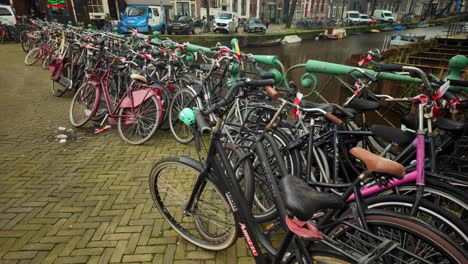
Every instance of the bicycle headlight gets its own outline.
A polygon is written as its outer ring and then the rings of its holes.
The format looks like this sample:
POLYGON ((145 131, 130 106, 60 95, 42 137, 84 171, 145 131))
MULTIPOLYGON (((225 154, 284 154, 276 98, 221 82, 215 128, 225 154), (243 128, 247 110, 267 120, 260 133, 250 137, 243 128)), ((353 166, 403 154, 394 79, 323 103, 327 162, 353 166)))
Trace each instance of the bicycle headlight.
POLYGON ((191 126, 195 124, 195 115, 194 111, 190 108, 184 108, 179 114, 179 119, 183 122, 188 126, 191 126))

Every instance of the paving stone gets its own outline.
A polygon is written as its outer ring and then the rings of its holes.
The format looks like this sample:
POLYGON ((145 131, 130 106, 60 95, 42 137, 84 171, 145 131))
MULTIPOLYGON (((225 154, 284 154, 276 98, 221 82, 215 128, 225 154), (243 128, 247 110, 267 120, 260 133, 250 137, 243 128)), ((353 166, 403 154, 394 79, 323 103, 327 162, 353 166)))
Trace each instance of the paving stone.
POLYGON ((152 255, 150 254, 143 254, 141 255, 124 255, 123 258, 122 262, 136 262, 151 261, 152 259, 152 255))

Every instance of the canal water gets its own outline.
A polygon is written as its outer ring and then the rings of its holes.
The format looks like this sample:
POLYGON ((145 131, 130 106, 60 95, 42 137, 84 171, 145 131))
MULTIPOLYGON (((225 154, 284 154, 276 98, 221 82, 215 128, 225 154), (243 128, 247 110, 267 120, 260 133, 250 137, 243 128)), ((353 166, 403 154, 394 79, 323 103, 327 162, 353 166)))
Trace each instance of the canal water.
MULTIPOLYGON (((429 39, 444 35, 447 27, 443 26, 437 26, 439 27, 419 28, 400 31, 394 31, 354 35, 350 35, 345 38, 337 40, 309 40, 296 44, 292 44, 281 46, 268 47, 244 48, 243 51, 254 54, 277 55, 286 68, 298 64, 304 63, 310 59, 343 64, 352 54, 364 54, 368 51, 375 48, 381 49, 386 35, 403 34, 425 35, 427 40, 429 39)), ((349 93, 341 87, 338 81, 333 80, 321 94, 330 102, 344 102, 349 93)), ((329 75, 317 74, 319 82, 318 89, 320 90, 327 82, 330 77, 329 75)), ((288 78, 298 83, 304 71, 296 70, 288 78)), ((307 91, 302 92, 307 93, 307 91)))
POLYGON ((425 35, 427 39, 433 38, 439 35, 442 36, 447 28, 442 26, 437 27, 411 29, 402 31, 396 31, 373 33, 357 35, 350 35, 345 38, 337 40, 309 40, 296 44, 292 44, 281 46, 268 47, 246 48, 243 49, 244 52, 250 52, 254 54, 271 54, 278 55, 282 63, 287 67, 301 63, 305 63, 308 59, 321 60, 336 63, 343 63, 353 54, 360 53, 364 53, 369 50, 376 48, 381 49, 384 42, 385 36, 399 33, 406 34, 425 35))

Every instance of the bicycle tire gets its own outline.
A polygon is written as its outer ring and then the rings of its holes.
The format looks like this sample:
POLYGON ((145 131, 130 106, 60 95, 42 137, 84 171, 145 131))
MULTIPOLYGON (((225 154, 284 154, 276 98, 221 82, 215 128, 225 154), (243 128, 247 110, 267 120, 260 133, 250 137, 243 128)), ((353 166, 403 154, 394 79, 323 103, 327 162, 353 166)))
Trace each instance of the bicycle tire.
MULTIPOLYGON (((431 248, 438 252, 431 256, 437 259, 427 261, 434 263, 466 263, 466 253, 456 245, 451 242, 436 230, 429 227, 423 222, 417 219, 394 213, 381 211, 367 211, 365 219, 366 223, 372 234, 376 235, 382 238, 391 240, 399 243, 399 247, 403 249, 395 248, 385 258, 393 257, 390 263, 406 263, 411 262, 404 258, 405 256, 411 260, 417 256, 425 259, 426 257, 420 255, 431 248), (385 233, 385 228, 392 228, 400 232, 399 235, 390 234, 390 238, 388 237, 389 233, 385 233), (407 244, 411 238, 419 239, 418 243, 414 242, 410 245, 407 244), (404 236, 406 245, 401 245, 401 241, 394 241, 404 236), (422 252, 416 248, 410 248, 410 246, 425 246, 422 252), (404 262, 397 262, 398 258, 404 262)), ((367 254, 377 245, 371 245, 375 239, 369 236, 358 229, 354 229, 347 224, 341 224, 336 226, 328 232, 328 236, 362 254, 367 254), (358 238, 363 242, 357 243, 358 238), (356 244, 351 245, 351 241, 356 244)), ((350 221, 354 221, 351 215, 350 221)))
MULTIPOLYGON (((52 85, 51 90, 53 95, 57 97, 62 97, 65 93, 68 90, 60 84, 55 81, 52 80, 52 85)), ((63 65, 62 73, 61 71, 60 76, 62 76, 68 79, 70 79, 72 78, 71 67, 71 63, 67 63, 63 65)))
POLYGON ((54 58, 58 58, 59 54, 59 50, 57 49, 53 49, 49 51, 49 53, 43 61, 42 64, 43 69, 48 69, 48 68, 50 64, 54 58))
MULTIPOLYGON (((258 223, 262 223, 274 220, 277 216, 277 211, 274 205, 274 201, 266 179, 262 176, 262 172, 256 172, 256 167, 258 164, 254 166, 254 184, 255 188, 254 193, 255 193, 253 206, 252 208, 252 212, 255 218, 258 223)), ((298 156, 297 150, 294 150, 294 152, 289 151, 287 154, 280 153, 288 159, 291 164, 295 164, 296 168, 290 167, 288 168, 288 172, 295 175, 301 175, 296 169, 300 171, 300 162, 298 156), (286 157, 288 153, 291 156, 286 157)), ((280 149, 288 145, 289 141, 288 137, 284 133, 279 130, 272 131, 272 135, 277 143, 279 142, 278 146, 280 149)), ((272 164, 273 171, 280 171, 275 169, 276 165, 272 164)), ((268 151, 268 144, 265 144, 265 150, 268 151)))
POLYGON ((31 39, 27 36, 27 30, 25 30, 20 33, 21 44, 22 50, 26 53, 28 53, 30 48, 30 43, 31 39))
POLYGON ((69 118, 72 125, 76 127, 80 127, 86 124, 96 113, 97 109, 99 105, 100 90, 90 81, 82 85, 77 91, 73 97, 72 102, 70 107, 69 118), (76 120, 77 116, 73 113, 77 105, 75 105, 81 102, 86 106, 83 110, 85 116, 80 120, 76 120), (94 94, 94 98, 89 96, 93 96, 94 94))
POLYGON ((35 64, 42 56, 42 52, 40 48, 39 47, 33 48, 35 49, 30 50, 26 56, 24 61, 25 65, 30 66, 35 64))
MULTIPOLYGON (((254 183, 252 170, 252 166, 249 160, 245 159, 235 170, 235 174, 243 191, 247 201, 248 205, 251 206, 253 201, 254 193, 254 183)), ((225 146, 225 150, 228 158, 232 161, 231 166, 233 167, 238 162, 238 158, 243 157, 244 153, 241 148, 231 143, 227 143, 225 146)), ((195 217, 195 223, 200 234, 205 239, 210 241, 212 240, 216 241, 220 239, 219 237, 215 237, 211 234, 209 230, 206 230, 198 217, 195 217)))
POLYGON ((153 95, 145 100, 139 105, 133 108, 120 108, 117 126, 120 137, 126 142, 133 145, 142 144, 150 139, 156 131, 159 125, 161 111, 160 100, 155 96, 153 95), (124 116, 129 115, 129 114, 133 116, 129 118, 124 116))
MULTIPOLYGON (((422 200, 418 210, 417 218, 436 228, 443 233, 450 237, 453 241, 461 246, 466 250, 468 250, 468 226, 459 219, 456 216, 432 203, 422 200)), ((412 207, 415 202, 416 198, 414 197, 399 195, 382 195, 378 196, 370 197, 364 199, 369 209, 376 209, 394 211, 405 215, 409 215, 412 207)))
MULTIPOLYGON (((424 199, 432 202, 439 206, 444 208, 467 224, 468 224, 468 195, 454 186, 439 180, 434 179, 431 177, 426 177, 425 182, 426 184, 424 188, 424 199)), ((381 193, 378 195, 386 195, 391 193, 395 193, 407 196, 414 196, 418 185, 415 183, 408 183, 403 185, 395 187, 394 189, 388 190, 381 193)))
MULTIPOLYGON (((315 247, 317 246, 308 247, 309 255, 311 257, 312 263, 317 264, 348 264, 355 263, 357 262, 353 262, 350 258, 331 251, 320 248, 315 247)), ((293 253, 283 262, 286 264, 294 264, 298 263, 296 259, 296 255, 293 253)))
POLYGON ((179 119, 179 114, 182 109, 187 108, 191 108, 196 107, 201 110, 202 106, 198 99, 197 101, 196 95, 190 90, 188 89, 182 89, 176 93, 172 99, 169 109, 169 125, 171 132, 174 137, 179 143, 186 144, 190 142, 195 138, 192 132, 192 128, 186 125, 181 121, 179 119))
POLYGON ((206 178, 205 185, 199 197, 204 199, 198 199, 195 205, 195 216, 189 215, 182 211, 193 190, 193 185, 196 179, 203 168, 202 164, 188 157, 181 157, 179 158, 167 158, 157 161, 151 171, 149 179, 150 191, 153 199, 159 211, 172 228, 183 237, 191 243, 204 249, 217 251, 226 249, 236 242, 238 234, 237 222, 228 203, 223 195, 212 181, 206 178), (207 240, 199 232, 193 218, 197 216, 210 221, 212 230, 219 229, 220 235, 211 240, 207 240), (175 184, 174 193, 175 197, 163 192, 171 189, 170 185, 165 187, 164 176, 161 171, 171 166, 176 166, 175 171, 169 172, 168 179, 175 184), (211 211, 205 203, 212 201, 216 204, 216 211, 214 215, 202 216, 198 216, 201 212, 200 208, 208 208, 207 212, 211 211), (224 212, 227 218, 218 222, 213 218, 219 216, 222 218, 224 212), (221 221, 226 221, 226 227, 222 227, 219 223, 224 223, 221 221), (169 212, 175 208, 175 213, 169 212), (168 198, 168 202, 162 200, 168 198), (170 201, 171 197, 174 201, 170 201), (178 204, 176 200, 180 200, 178 204))

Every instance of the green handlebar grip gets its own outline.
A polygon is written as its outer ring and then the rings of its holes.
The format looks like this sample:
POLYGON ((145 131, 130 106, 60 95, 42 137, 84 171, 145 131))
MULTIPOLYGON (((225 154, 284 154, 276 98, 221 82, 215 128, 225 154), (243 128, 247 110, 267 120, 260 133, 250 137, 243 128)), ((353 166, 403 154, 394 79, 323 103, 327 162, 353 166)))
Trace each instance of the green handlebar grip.
POLYGON ((277 66, 278 62, 279 61, 278 56, 274 55, 253 55, 254 60, 258 63, 259 63, 271 66, 277 66))
MULTIPOLYGON (((308 72, 317 73, 329 74, 334 75, 348 75, 350 71, 356 67, 349 66, 340 64, 330 63, 321 61, 313 60, 308 60, 305 67, 308 72)), ((405 82, 409 82, 422 83, 421 79, 409 77, 408 75, 402 75, 385 72, 381 72, 377 77, 379 79, 398 81, 405 82)), ((371 75, 375 75, 376 73, 375 71, 368 69, 363 69, 371 75)), ((358 72, 352 72, 357 77, 362 77, 362 75, 358 72)))
POLYGON ((272 68, 274 69, 270 69, 269 72, 274 74, 275 77, 274 78, 276 84, 280 84, 280 81, 281 83, 283 77, 281 73, 276 69, 272 68))
POLYGON ((190 44, 186 46, 186 49, 190 52, 194 52, 195 54, 198 50, 202 50, 205 54, 210 55, 214 54, 215 52, 206 47, 201 46, 192 44, 190 44))

